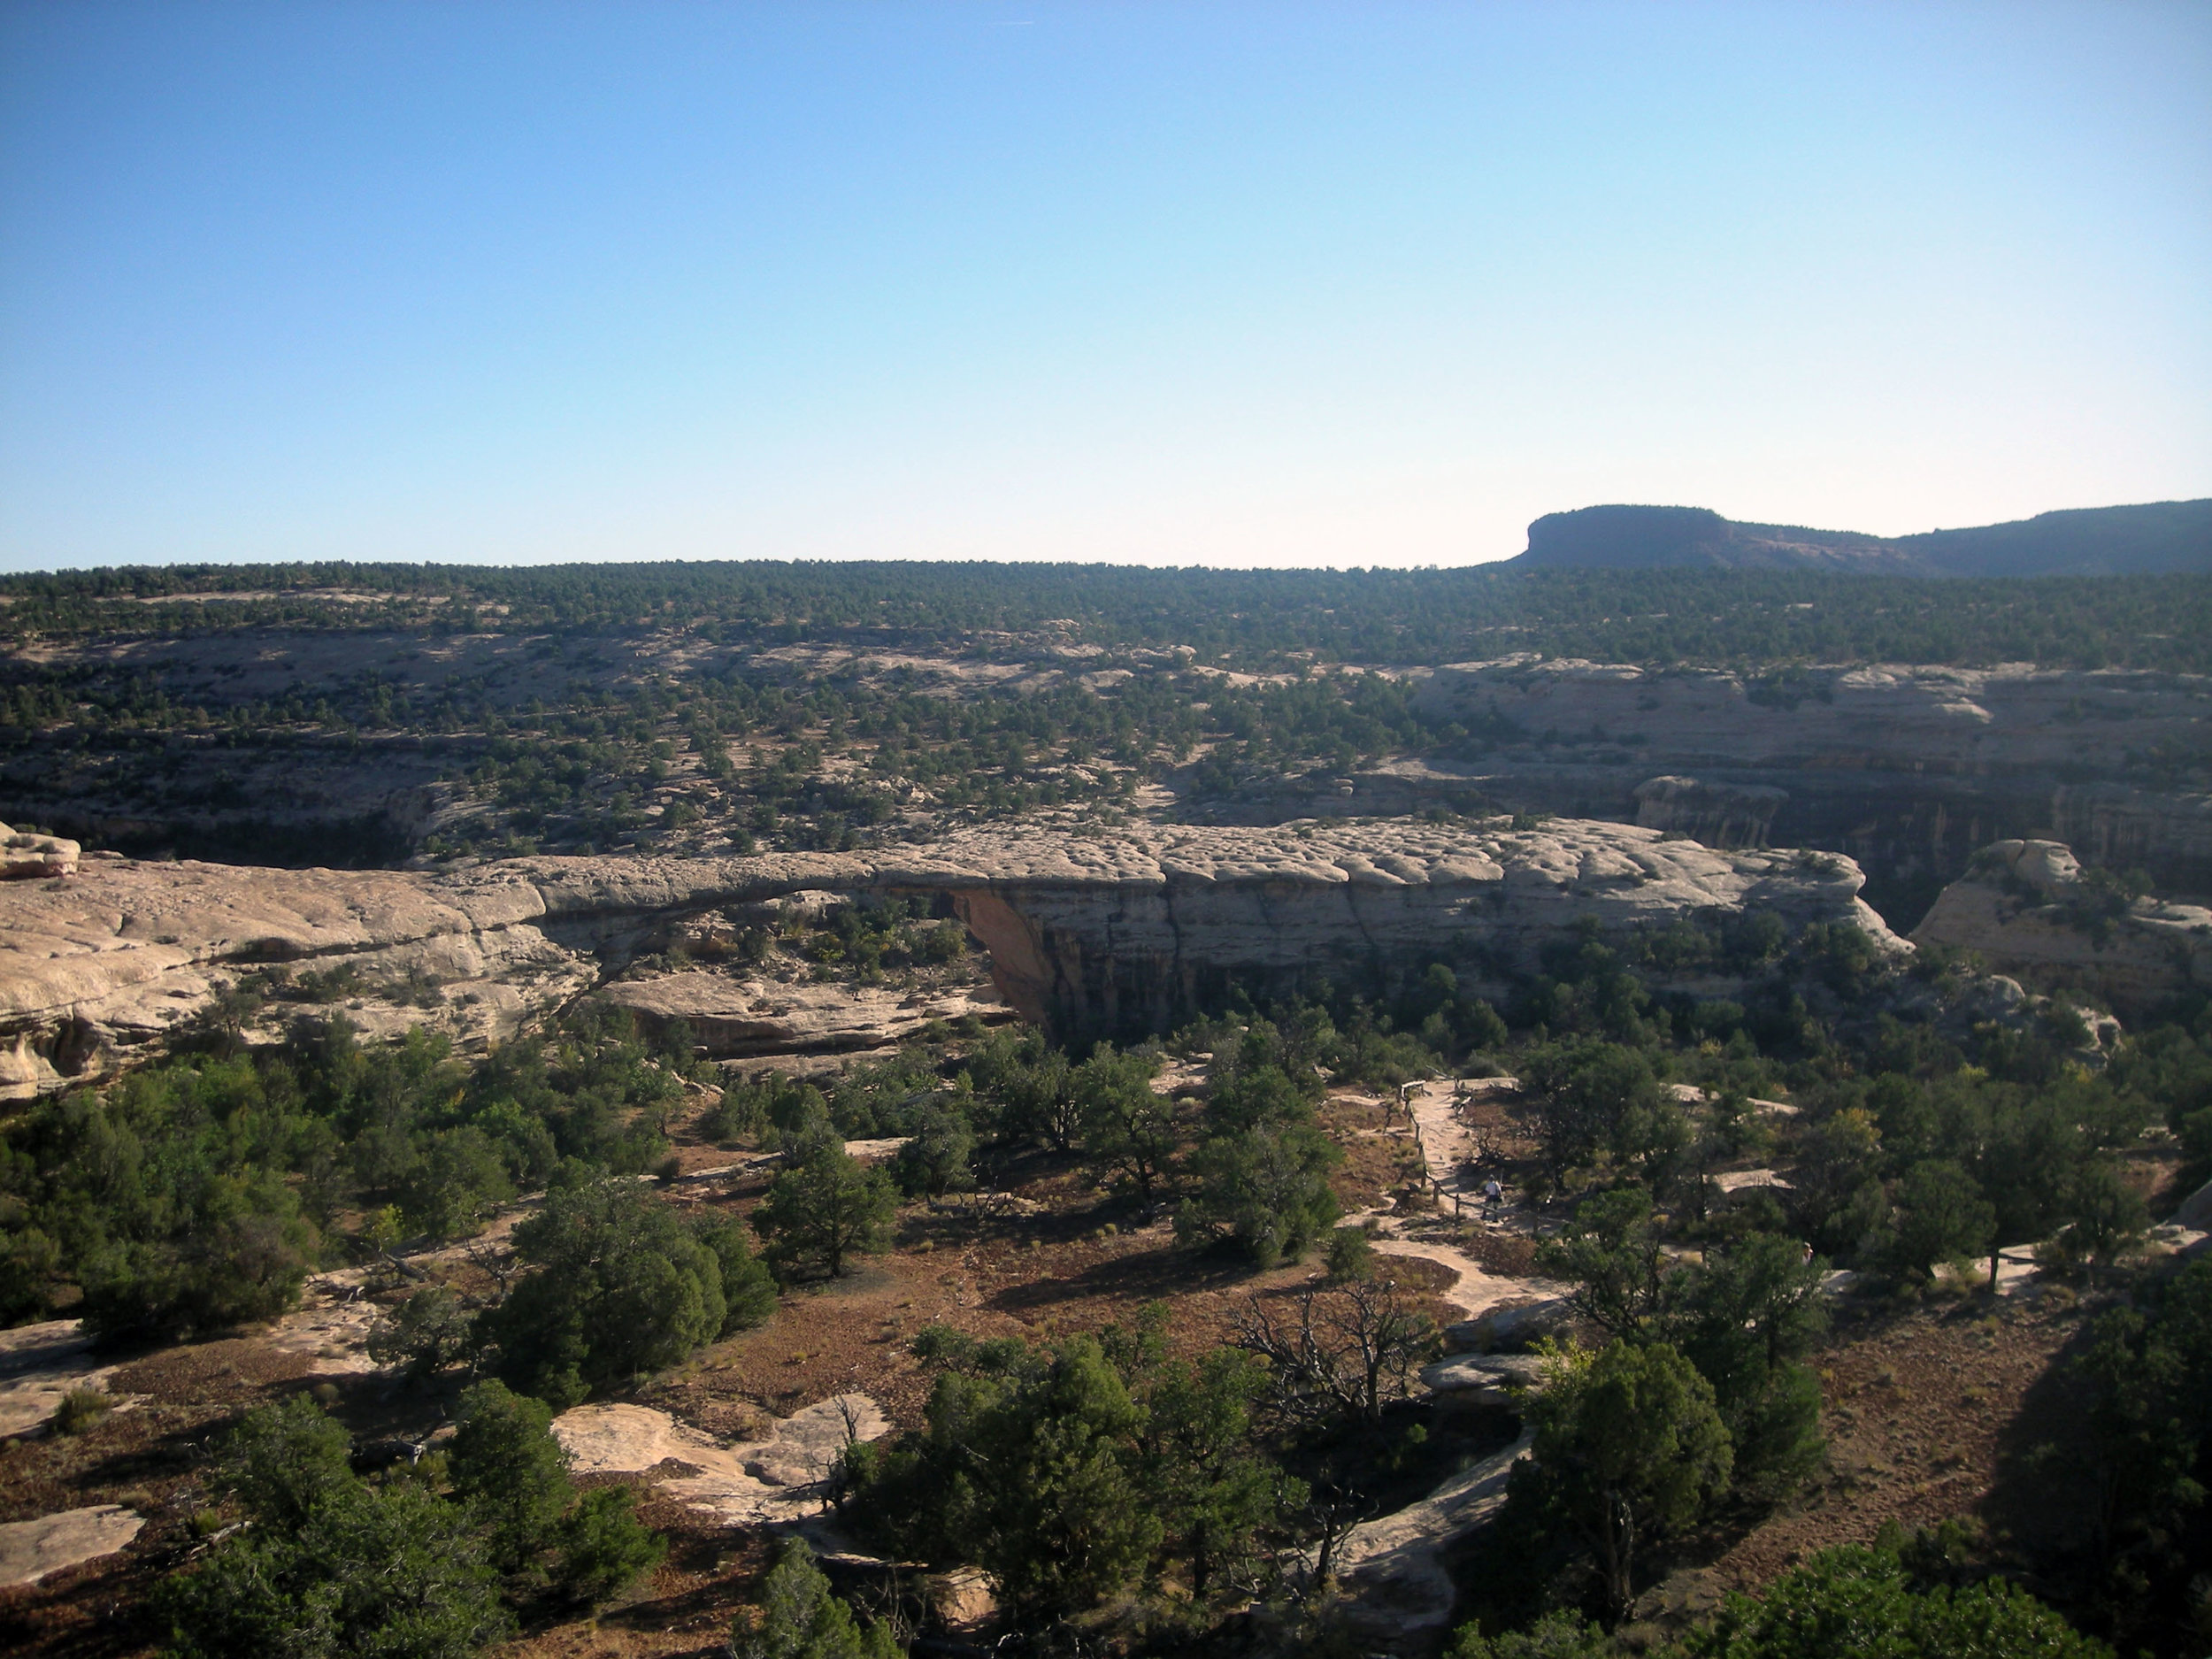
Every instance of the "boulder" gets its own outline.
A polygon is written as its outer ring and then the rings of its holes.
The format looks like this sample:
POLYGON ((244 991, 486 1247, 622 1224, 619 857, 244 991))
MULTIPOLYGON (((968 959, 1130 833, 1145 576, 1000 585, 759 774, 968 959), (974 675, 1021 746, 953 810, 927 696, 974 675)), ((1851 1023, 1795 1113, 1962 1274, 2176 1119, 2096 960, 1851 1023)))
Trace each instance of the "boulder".
POLYGON ((80 863, 81 849, 78 841, 49 835, 18 831, 0 823, 0 880, 74 876, 80 863))
POLYGON ((725 1059, 773 1054, 836 1053, 909 1041, 932 1022, 949 1022, 970 1017, 1000 1022, 1010 1015, 1005 1002, 987 988, 951 987, 940 993, 910 993, 886 987, 772 983, 696 971, 613 983, 602 988, 605 1000, 629 1009, 650 1027, 661 1028, 680 1019, 688 1025, 701 1054, 725 1059))
POLYGON ((1494 1355, 1464 1354, 1441 1360, 1422 1368, 1419 1380, 1432 1394, 1443 1397, 1445 1402, 1458 1405, 1504 1406, 1514 1403, 1513 1389, 1533 1386, 1540 1382, 1542 1361, 1533 1355, 1494 1355))
POLYGON ((1448 1348, 1491 1354, 1527 1348, 1544 1337, 1563 1337, 1571 1333, 1576 1318, 1571 1304, 1563 1297, 1492 1309, 1478 1317, 1448 1326, 1444 1334, 1448 1348))

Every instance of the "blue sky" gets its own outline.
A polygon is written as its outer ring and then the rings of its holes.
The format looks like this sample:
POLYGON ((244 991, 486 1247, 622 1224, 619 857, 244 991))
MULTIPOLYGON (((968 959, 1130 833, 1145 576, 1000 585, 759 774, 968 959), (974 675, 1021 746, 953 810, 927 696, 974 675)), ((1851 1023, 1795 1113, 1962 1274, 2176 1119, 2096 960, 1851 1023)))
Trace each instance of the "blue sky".
POLYGON ((1538 513, 1610 500, 1699 503, 1738 518, 1903 534, 2075 506, 2212 495, 2212 4, 26 4, 0 0, 0 568, 271 558, 993 557, 1251 565, 1461 564, 1515 554, 1538 513))

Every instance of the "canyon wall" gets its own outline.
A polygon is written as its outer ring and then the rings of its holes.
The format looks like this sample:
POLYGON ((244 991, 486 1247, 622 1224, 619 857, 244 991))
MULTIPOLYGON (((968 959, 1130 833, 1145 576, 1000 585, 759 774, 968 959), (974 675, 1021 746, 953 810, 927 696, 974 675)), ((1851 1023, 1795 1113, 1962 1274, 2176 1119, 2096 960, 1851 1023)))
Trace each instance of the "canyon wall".
MULTIPOLYGON (((1542 945, 1586 924, 1610 933, 1709 910, 1770 909, 1793 922, 1847 919, 1895 947, 1881 919, 1857 898, 1861 875, 1847 860, 1789 851, 1716 851, 1632 825, 1559 822, 1522 832, 1402 821, 1258 829, 1148 826, 1094 836, 972 831, 923 847, 741 858, 541 857, 495 862, 441 872, 267 869, 86 856, 76 875, 0 886, 0 1086, 18 1097, 111 1067, 125 1052, 219 1009, 219 989, 271 963, 324 974, 348 969, 347 1013, 373 1035, 435 1023, 477 1048, 499 1041, 530 1013, 580 995, 700 913, 812 889, 856 894, 947 895, 991 956, 997 990, 1011 1007, 1073 1039, 1159 1030, 1239 984, 1259 995, 1379 982, 1447 960, 1486 983, 1533 967, 1542 945)), ((742 979, 712 975, 728 985, 726 1006, 705 1007, 697 985, 668 987, 687 1018, 755 1018, 742 979)))
POLYGON ((1487 736, 1480 758, 1403 763, 1353 779, 1345 810, 1412 809, 1425 800, 1481 799, 1503 810, 1629 819, 1665 831, 1822 849, 1847 855, 1870 872, 1870 898, 1887 915, 1915 918, 1978 848, 2002 838, 2066 840, 2101 863, 2144 868, 2167 891, 2212 892, 2212 680, 2149 672, 1903 667, 1809 669, 1761 678, 1721 672, 1514 658, 1439 668, 1419 689, 1424 710, 1487 736))

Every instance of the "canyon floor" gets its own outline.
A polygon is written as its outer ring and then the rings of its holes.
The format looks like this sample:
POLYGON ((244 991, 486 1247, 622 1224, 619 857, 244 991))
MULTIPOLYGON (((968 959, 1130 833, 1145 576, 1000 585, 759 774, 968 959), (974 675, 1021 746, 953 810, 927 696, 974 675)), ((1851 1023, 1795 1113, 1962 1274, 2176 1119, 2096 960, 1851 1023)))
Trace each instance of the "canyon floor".
MULTIPOLYGON (((918 1424, 929 1383, 905 1340, 932 1322, 976 1335, 1052 1336, 1127 1321, 1148 1302, 1169 1301, 1171 1345, 1194 1353, 1225 1340, 1241 1301, 1298 1287, 1316 1271, 1302 1264, 1265 1273, 1178 1248, 1165 1222, 1136 1225, 1125 1202, 1097 1191, 1071 1160, 1038 1153, 1011 1171, 996 1202, 908 1206, 895 1251, 825 1286, 786 1296, 772 1319, 611 1402, 580 1406, 556 1423, 586 1483, 618 1479, 641 1488, 642 1516, 670 1539, 667 1560, 635 1593, 588 1621, 542 1614, 500 1651, 511 1655, 717 1655, 767 1558, 764 1523, 803 1530, 827 1552, 850 1551, 816 1484, 844 1436, 918 1424)), ((0 1645, 25 1655, 138 1655, 160 1643, 144 1599, 152 1584, 207 1547, 194 1522, 206 1501, 200 1464, 212 1439, 245 1408, 312 1390, 360 1441, 426 1437, 446 1415, 451 1393, 413 1385, 370 1363, 362 1345, 375 1306, 397 1294, 356 1271, 312 1281, 300 1311, 264 1330, 134 1354, 86 1355, 66 1321, 18 1333, 1 1382, 31 1420, 47 1415, 60 1387, 96 1382, 117 1403, 100 1421, 66 1435, 26 1422, 0 1444, 0 1564, 40 1577, 0 1589, 0 1645), (22 1525, 54 1517, 53 1537, 32 1539, 22 1525)), ((1963 1289, 1909 1304, 1841 1296, 1817 1355, 1830 1452, 1819 1479, 1785 1508, 1747 1526, 1718 1525, 1670 1547, 1671 1572, 1640 1601, 1637 1617, 1656 1630, 1709 1609, 1724 1590, 1754 1588, 1817 1548, 1870 1539, 1886 1522, 1917 1527, 1958 1518, 2016 1529, 2067 1497, 2058 1477, 2020 1455, 2060 1402, 2051 1368, 2095 1306, 2069 1291, 2022 1283, 1998 1298, 1963 1289)), ((1440 1327, 1557 1291, 1529 1271, 1530 1247, 1547 1217, 1510 1202, 1485 1222, 1462 1155, 1502 1133, 1506 1079, 1415 1087, 1409 1104, 1386 1094, 1338 1090, 1325 1104, 1324 1123, 1348 1153, 1336 1182, 1347 1213, 1374 1217, 1387 1271, 1415 1286, 1440 1327)), ((1417 1491, 1346 1550, 1348 1595, 1376 1595, 1375 1619, 1415 1650, 1446 1627, 1455 1551, 1480 1506, 1440 1511, 1417 1491)), ((749 1209, 764 1187, 769 1164, 679 1133, 687 1173, 665 1189, 676 1203, 749 1209)), ((416 1259, 418 1270, 465 1286, 470 1259, 457 1248, 416 1259)), ((1480 1475, 1481 1432, 1458 1460, 1480 1475)))

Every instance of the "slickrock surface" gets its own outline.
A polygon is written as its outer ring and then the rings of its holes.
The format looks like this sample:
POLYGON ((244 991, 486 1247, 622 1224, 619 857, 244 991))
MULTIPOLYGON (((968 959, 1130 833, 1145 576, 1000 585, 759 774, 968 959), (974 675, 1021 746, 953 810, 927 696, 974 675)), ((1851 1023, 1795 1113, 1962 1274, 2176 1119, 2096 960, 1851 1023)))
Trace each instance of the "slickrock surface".
POLYGON ((1255 828, 1152 826, 1091 838, 979 830, 922 847, 743 858, 539 857, 439 872, 289 870, 88 857, 76 877, 0 886, 0 1094, 19 1098, 114 1064, 117 1054, 207 1010, 218 987, 265 964, 324 972, 350 965, 366 988, 349 1014, 373 1032, 431 1020, 479 1046, 510 1032, 528 1010, 574 996, 680 923, 710 910, 801 891, 948 895, 991 955, 997 989, 1016 1010, 1072 1033, 1158 1029, 1235 981, 1257 993, 1297 989, 1333 975, 1410 971, 1448 959, 1481 976, 1532 965, 1541 944, 1587 918, 1610 932, 1713 909, 1770 908, 1793 922, 1844 918, 1902 949, 1857 895, 1862 876, 1847 858, 1769 851, 1718 852, 1640 826, 1569 820, 1520 832, 1398 821, 1255 828), (446 1000, 428 1009, 392 987, 439 987, 446 1000))
POLYGON ((2091 990, 2125 1013, 2149 1010, 2193 989, 2212 988, 2212 909, 2146 899, 2116 911, 2085 884, 2082 868, 2070 849, 2055 841, 2015 840, 1997 842, 1983 851, 1972 873, 1946 887, 1915 932, 1916 941, 1977 952, 1989 969, 2043 990, 2091 990))
POLYGON ((777 1423, 766 1440, 726 1444, 660 1411, 626 1403, 585 1405, 556 1417, 552 1430, 580 1474, 656 1472, 669 1493, 689 1506, 729 1523, 757 1524, 798 1520, 819 1506, 817 1486, 830 1474, 849 1442, 878 1440, 891 1425, 874 1401, 863 1394, 845 1394, 818 1402, 777 1423))
POLYGON ((0 1438, 26 1433, 50 1421, 69 1391, 77 1387, 102 1389, 117 1367, 103 1363, 93 1356, 91 1338, 83 1333, 79 1319, 63 1319, 30 1324, 0 1331, 0 1438))
POLYGON ((145 1524, 142 1517, 118 1505, 105 1504, 53 1514, 29 1521, 0 1525, 0 1587, 33 1584, 58 1571, 119 1552, 135 1538, 145 1524))
POLYGON ((1455 1590, 1443 1561, 1444 1550, 1492 1517, 1504 1504, 1511 1470, 1533 1444, 1531 1432, 1509 1447, 1449 1478, 1425 1500, 1353 1529, 1337 1556, 1348 1598, 1347 1613, 1359 1630, 1386 1639, 1440 1629, 1450 1623, 1455 1606, 1455 1590))

